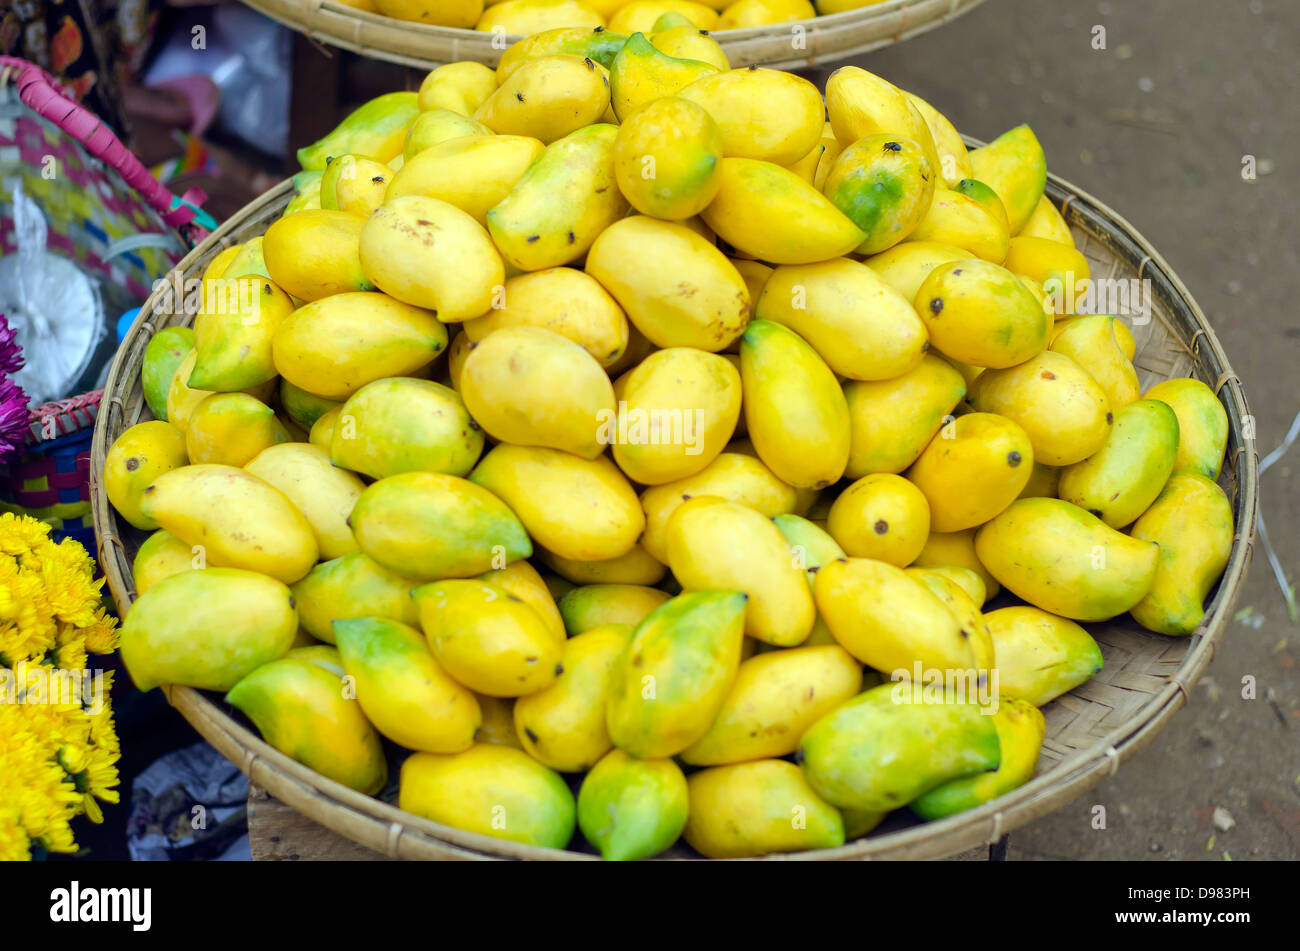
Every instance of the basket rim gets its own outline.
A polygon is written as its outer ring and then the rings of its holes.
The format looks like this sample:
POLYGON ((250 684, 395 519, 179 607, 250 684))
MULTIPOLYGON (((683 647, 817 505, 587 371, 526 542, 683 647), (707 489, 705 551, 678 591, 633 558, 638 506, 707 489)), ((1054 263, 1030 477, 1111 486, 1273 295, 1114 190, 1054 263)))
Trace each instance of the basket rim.
MULTIPOLYGON (((1178 669, 1163 688, 1106 735, 1011 792, 965 812, 893 832, 858 839, 835 848, 755 857, 759 861, 845 860, 895 857, 938 858, 999 840, 1001 836, 1064 805, 1104 779, 1147 746, 1177 711, 1190 702, 1190 690, 1213 656, 1225 632, 1253 552, 1257 508, 1258 456, 1252 432, 1242 424, 1249 413, 1243 386, 1200 306, 1154 246, 1122 216, 1087 192, 1049 172, 1046 190, 1066 215, 1084 215, 1143 254, 1138 274, 1160 274, 1198 328, 1190 345, 1198 357, 1221 369, 1215 389, 1230 418, 1229 464, 1237 469, 1238 489, 1234 509, 1236 531, 1229 560, 1213 600, 1178 669)), ((319 823, 391 858, 417 858, 470 859, 595 860, 595 855, 515 843, 446 826, 415 815, 322 776, 269 746, 198 690, 169 684, 163 688, 169 703, 258 786, 319 823)), ((112 421, 122 422, 121 377, 126 341, 111 366, 102 410, 96 422, 91 465, 91 498, 101 563, 115 601, 129 605, 135 598, 125 549, 113 529, 113 517, 100 477, 112 421)), ((176 268, 183 272, 214 248, 232 245, 231 234, 293 191, 287 179, 229 219, 220 231, 190 253, 176 268)), ((142 333, 153 334, 148 302, 128 333, 127 341, 142 333)), ((978 139, 962 136, 971 149, 985 144, 978 139)))

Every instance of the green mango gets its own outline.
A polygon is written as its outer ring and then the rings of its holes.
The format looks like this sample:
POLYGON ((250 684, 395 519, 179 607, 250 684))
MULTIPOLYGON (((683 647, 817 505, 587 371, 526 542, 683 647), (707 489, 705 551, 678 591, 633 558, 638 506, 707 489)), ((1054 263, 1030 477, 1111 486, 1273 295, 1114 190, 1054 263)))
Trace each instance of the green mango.
POLYGON ((1023 785, 1033 777, 1045 732, 1044 717, 1037 707, 1026 701, 1003 697, 991 717, 999 740, 1001 760, 997 770, 954 779, 929 791, 910 803, 910 808, 923 819, 931 820, 955 814, 975 807, 1023 785))
POLYGON ((630 207, 615 183, 614 147, 619 127, 601 122, 582 128, 553 142, 530 165, 503 200, 487 212, 488 231, 507 263, 522 270, 533 271, 566 264, 581 257, 605 228, 625 215, 630 207))
POLYGON ((1044 194, 1046 182, 1046 161, 1041 145, 1029 125, 1021 125, 1001 135, 988 144, 969 153, 975 179, 988 185, 1002 200, 1012 235, 1018 234, 1028 221, 1044 194))
POLYGON ((329 133, 321 139, 296 151, 297 159, 304 170, 324 172, 330 158, 347 154, 359 155, 385 163, 401 153, 407 130, 420 113, 417 91, 404 91, 385 94, 368 101, 348 115, 329 133))
POLYGON ((976 179, 967 178, 959 181, 952 190, 968 197, 975 201, 982 207, 1006 229, 1010 227, 1006 209, 997 193, 988 185, 976 179))
POLYGON ((1229 432, 1229 424, 1226 410, 1213 391, 1202 381, 1192 378, 1179 378, 1160 382, 1149 389, 1143 397, 1149 400, 1159 400, 1168 404, 1178 417, 1179 431, 1179 443, 1174 472, 1192 472, 1217 481, 1225 454, 1229 432))
POLYGON ((269 576, 243 569, 214 567, 198 571, 185 571, 157 581, 133 604, 121 628, 121 658, 137 687, 144 691, 163 683, 180 684, 208 690, 227 690, 253 670, 283 655, 291 647, 298 624, 290 588, 269 576))
POLYGON ((300 172, 295 175, 295 183, 299 175, 309 175, 315 177, 305 179, 302 185, 294 196, 287 204, 279 217, 283 218, 303 210, 318 210, 322 208, 321 204, 323 171, 313 171, 309 172, 300 172))
POLYGON ((635 627, 655 609, 670 599, 670 595, 654 587, 625 584, 596 584, 572 588, 560 597, 558 607, 567 632, 572 637, 594 628, 608 624, 624 624, 635 627))
POLYGON ((673 57, 657 49, 643 33, 635 33, 630 36, 614 58, 610 68, 611 104, 620 122, 624 121, 641 106, 653 100, 673 95, 696 80, 721 71, 716 66, 696 60, 673 57))
POLYGON ((847 809, 842 811, 846 842, 866 835, 878 826, 889 813, 882 811, 870 811, 847 809))
POLYGON ((607 727, 613 744, 631 755, 644 759, 664 758, 682 752, 707 732, 730 689, 740 664, 747 596, 741 592, 707 591, 681 594, 655 609, 637 626, 633 638, 611 672, 607 709, 607 727))
POLYGON ((224 699, 252 720, 268 744, 316 772, 357 791, 372 795, 382 789, 387 777, 387 767, 379 735, 369 723, 356 700, 348 698, 342 677, 309 657, 282 658, 263 665, 245 676, 229 690, 224 699))
POLYGON ((817 721, 805 734, 796 755, 813 789, 824 799, 843 810, 888 811, 907 804, 944 782, 966 775, 997 769, 1000 761, 998 735, 991 716, 985 715, 976 703, 911 697, 922 686, 901 681, 867 690, 817 721))
POLYGON ((410 472, 387 477, 368 486, 356 503, 348 522, 362 551, 387 568, 421 579, 468 578, 532 555, 532 544, 522 524, 506 504, 487 490, 465 479, 440 473, 410 472))
POLYGON ((339 401, 330 400, 311 393, 296 386, 282 377, 279 388, 280 403, 288 417, 304 430, 309 432, 317 420, 331 410, 341 405, 339 401))
POLYGON ((663 852, 679 838, 687 822, 688 800, 687 782, 680 768, 672 759, 641 760, 615 749, 605 755, 585 776, 577 797, 577 819, 579 827, 588 841, 599 849, 604 859, 614 861, 646 859, 663 852))
POLYGON ((890 134, 865 136, 845 148, 834 161, 822 187, 823 192, 832 203, 866 233, 866 237, 856 249, 856 253, 873 254, 882 252, 905 240, 922 218, 930 205, 938 175, 920 145, 910 139, 890 134))
POLYGON ((190 327, 173 326, 165 328, 155 333, 146 346, 142 364, 142 387, 147 404, 155 417, 160 420, 167 421, 166 397, 175 371, 194 348, 196 335, 190 327))
POLYGON ((318 188, 324 174, 324 170, 301 170, 292 175, 291 178, 296 194, 300 195, 307 189, 312 188, 314 183, 318 188))
POLYGON ((1057 496, 1088 511, 1113 528, 1119 529, 1132 523, 1153 503, 1165 485, 1174 468, 1179 441, 1178 419, 1173 409, 1159 400, 1145 399, 1127 404, 1114 412, 1114 423, 1105 443, 1099 451, 1083 461, 1061 469, 1057 496))
POLYGON ((411 592, 418 582, 391 571, 361 552, 353 553, 318 564, 303 578, 292 585, 301 626, 312 636, 327 643, 335 643, 333 624, 338 619, 362 617, 388 617, 414 626, 419 620, 411 592))
POLYGON ((331 460, 334 465, 377 479, 405 472, 422 471, 464 476, 473 468, 484 447, 484 432, 470 416, 458 392, 447 386, 423 379, 398 377, 381 379, 365 385, 349 397, 341 411, 331 439, 331 460))

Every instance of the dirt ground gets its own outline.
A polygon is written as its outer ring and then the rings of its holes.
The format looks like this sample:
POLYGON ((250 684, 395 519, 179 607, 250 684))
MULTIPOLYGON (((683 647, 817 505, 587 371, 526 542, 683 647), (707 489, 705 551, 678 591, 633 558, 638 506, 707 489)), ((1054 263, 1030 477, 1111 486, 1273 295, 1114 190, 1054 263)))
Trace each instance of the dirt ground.
MULTIPOLYGON (((1209 316, 1248 395, 1261 458, 1279 444, 1300 407, 1300 316, 1295 305, 1300 237, 1293 197, 1300 137, 1296 102, 1300 57, 1300 5, 1291 0, 992 0, 945 28, 856 62, 925 97, 967 133, 987 140, 1022 121, 1030 123, 1045 147, 1049 169, 1115 207, 1161 251, 1209 316), (1244 157, 1254 156, 1255 181, 1243 179, 1244 157), (1105 50, 1093 48, 1098 26, 1104 27, 1105 50)), ((1300 859, 1300 627, 1293 623, 1259 544, 1224 643, 1185 707, 1148 748, 1115 775, 1061 810, 1010 835, 1009 859, 1300 859), (1106 805, 1107 829, 1092 829, 1092 806, 1106 805), (1257 699, 1241 699, 1243 676, 1257 680, 1257 699)), ((1298 447, 1261 477, 1261 508, 1282 565, 1294 581, 1300 574, 1298 447)))

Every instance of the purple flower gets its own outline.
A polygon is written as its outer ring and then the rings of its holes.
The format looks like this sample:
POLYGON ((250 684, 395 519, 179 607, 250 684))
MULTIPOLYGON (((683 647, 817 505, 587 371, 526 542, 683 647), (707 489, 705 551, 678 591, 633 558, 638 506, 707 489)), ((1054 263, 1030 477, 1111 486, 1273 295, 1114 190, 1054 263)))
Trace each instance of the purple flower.
POLYGON ((6 461, 18 455, 25 448, 28 431, 28 395, 7 376, 0 381, 0 461, 6 461))
POLYGON ((0 373, 6 376, 16 373, 24 364, 22 349, 16 339, 15 333, 3 314, 0 314, 0 373))

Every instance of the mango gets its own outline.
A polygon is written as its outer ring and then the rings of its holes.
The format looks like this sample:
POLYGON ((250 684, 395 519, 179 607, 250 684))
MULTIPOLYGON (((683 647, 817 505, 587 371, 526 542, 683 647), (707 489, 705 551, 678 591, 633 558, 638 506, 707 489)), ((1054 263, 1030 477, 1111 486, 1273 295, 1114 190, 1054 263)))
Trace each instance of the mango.
POLYGON ((539 552, 540 559, 550 568, 565 579, 579 585, 610 584, 650 585, 660 583, 667 570, 666 566, 651 556, 641 545, 637 544, 622 556, 598 561, 584 561, 562 558, 544 550, 539 552))
POLYGON ((1190 635, 1197 630, 1204 618, 1204 600, 1225 569, 1232 550, 1234 531, 1232 506, 1223 490, 1208 478, 1195 472, 1180 472, 1171 477, 1159 496, 1137 521, 1130 532, 1134 538, 1159 544, 1159 555, 1155 576, 1149 591, 1131 610, 1134 619, 1150 630, 1169 635, 1190 635))
POLYGON ((533 34, 510 45, 501 56, 496 69, 496 80, 501 82, 527 61, 544 56, 559 54, 570 54, 591 59, 607 69, 611 69, 615 57, 629 37, 600 26, 590 27, 573 26, 556 28, 533 34))
POLYGON ((194 554, 191 547, 169 532, 160 529, 152 533, 139 547, 132 562, 132 579, 137 595, 141 595, 160 581, 175 574, 194 569, 194 554))
POLYGON ((1179 425, 1179 445, 1174 467, 1175 472, 1189 472, 1199 474, 1211 480, 1218 480, 1227 445, 1229 429, 1227 412, 1213 391, 1204 383, 1193 378, 1177 378, 1156 383, 1143 397, 1164 402, 1174 409, 1179 425))
POLYGON ((826 81, 825 92, 826 111, 836 138, 844 148, 865 137, 878 134, 888 134, 909 138, 925 149, 927 154, 935 156, 930 163, 937 173, 939 165, 932 136, 922 114, 906 97, 901 90, 881 78, 859 67, 847 66, 834 70, 826 81))
POLYGON ((874 381, 850 381, 844 385, 844 394, 850 417, 850 452, 845 474, 854 479, 876 472, 900 473, 919 458, 965 395, 966 385, 960 374, 942 358, 926 353, 915 367, 890 379, 874 381))
POLYGON ((557 449, 513 446, 503 442, 487 453, 470 476, 471 481, 496 495, 513 510, 536 543, 562 557, 582 561, 598 561, 621 556, 631 549, 644 527, 645 518, 632 487, 609 458, 583 459, 557 449))
POLYGON ((714 119, 720 131, 722 154, 728 157, 758 160, 781 166, 794 164, 818 144, 824 122, 824 108, 817 87, 807 79, 781 70, 748 67, 712 73, 701 77, 679 91, 679 96, 700 106, 714 119))
POLYGON ((359 254, 359 243, 365 220, 356 215, 337 210, 316 209, 299 211, 278 219, 268 228, 263 241, 263 254, 274 285, 293 297, 310 302, 341 293, 373 290, 375 285, 363 269, 359 254))
POLYGON ((891 134, 878 134, 863 137, 844 148, 834 162, 822 186, 825 196, 865 233, 866 237, 856 250, 864 255, 880 253, 906 239, 913 231, 930 205, 937 175, 920 146, 907 138, 891 134))
POLYGON ((1054 304, 1053 310, 1059 315, 1075 313, 1078 296, 1091 280, 1087 259, 1072 245, 1048 239, 1021 235, 1011 239, 1003 266, 1042 285, 1054 304))
MULTIPOLYGON (((974 178, 965 178, 953 187, 954 191, 975 201, 998 223, 1000 231, 1006 231, 1009 235, 1009 222, 1005 208, 996 192, 986 184, 974 178)), ((1003 260, 1003 264, 1023 278, 1024 276, 1018 269, 1010 267, 1003 260)), ((1010 253, 1010 244, 1008 244, 1008 257, 1010 253)))
POLYGON ((510 73, 474 113, 473 118, 498 134, 527 136, 549 144, 598 121, 610 104, 610 81, 608 72, 589 58, 566 54, 554 54, 526 61, 510 73))
POLYGON ((1044 238, 1074 247, 1073 235, 1061 213, 1046 195, 1043 195, 1024 225, 1018 233, 1019 236, 1044 238))
POLYGON ((327 453, 307 443, 286 443, 265 448, 243 467, 284 494, 311 524, 321 558, 334 559, 357 551, 358 547, 347 520, 366 485, 352 472, 332 466, 327 453))
POLYGON ((328 453, 331 445, 334 428, 341 410, 341 403, 338 404, 320 416, 309 431, 308 442, 328 453))
POLYGON ((564 26, 596 27, 604 25, 604 18, 588 5, 577 0, 504 0, 504 2, 489 4, 474 28, 483 31, 525 36, 564 26))
POLYGON ((316 561, 319 551, 310 523, 282 492, 244 470, 225 465, 191 465, 162 474, 145 489, 142 510, 145 516, 192 546, 202 546, 205 564, 257 571, 288 584, 304 576, 316 561))
POLYGON ((1003 586, 1036 607, 1076 621, 1104 621, 1134 607, 1150 590, 1157 566, 1158 546, 1119 533, 1094 516, 1068 502, 1054 499, 1019 499, 981 529, 976 538, 976 550, 980 560, 1003 586))
POLYGON ((411 195, 428 197, 448 203, 470 215, 481 225, 486 227, 488 212, 505 198, 529 166, 543 151, 545 145, 535 138, 509 135, 475 135, 449 139, 427 147, 409 159, 390 181, 386 194, 388 200, 411 195))
POLYGON ((733 858, 840 846, 845 841, 842 815, 816 793, 798 767, 782 760, 767 759, 706 769, 689 776, 690 809, 684 835, 686 842, 707 858, 733 858))
POLYGON ((231 392, 227 393, 213 393, 195 407, 184 435, 186 456, 195 464, 214 463, 239 467, 244 465, 265 448, 290 441, 289 433, 277 418, 272 408, 246 393, 231 392))
POLYGON ((721 251, 685 225, 644 216, 630 216, 611 225, 596 238, 586 259, 586 272, 602 284, 618 302, 634 326, 657 348, 689 347, 716 352, 729 346, 740 335, 749 319, 749 296, 744 280, 721 251), (672 283, 661 279, 665 273, 673 276, 672 283))
POLYGON ((857 480, 843 490, 831 507, 827 522, 827 531, 849 556, 874 559, 904 568, 918 556, 929 534, 931 515, 926 497, 917 486, 900 476, 886 473, 875 473, 857 480))
MULTIPOLYGON (((346 117, 326 136, 314 143, 298 150, 296 156, 301 167, 306 170, 325 171, 328 157, 355 153, 384 163, 400 153, 407 129, 419 114, 418 95, 413 92, 396 92, 379 96, 360 106, 346 117)), ((402 3, 408 0, 383 0, 384 3, 402 3)), ((465 5, 479 0, 456 0, 465 5)))
POLYGON ((321 179, 321 208, 331 210, 339 210, 364 218, 374 211, 382 202, 393 174, 391 169, 381 162, 355 155, 345 155, 332 158, 321 179))
POLYGON ((862 693, 817 721, 804 735, 796 756, 812 789, 830 803, 843 809, 886 811, 904 806, 945 782, 961 777, 997 769, 1001 761, 998 734, 992 717, 984 715, 977 704, 950 700, 917 702, 907 682, 880 685, 862 693))
POLYGON ((938 532, 955 532, 981 525, 1001 512, 1019 496, 1030 476, 1035 455, 1028 433, 1011 420, 991 413, 977 412, 959 416, 933 439, 906 474, 906 478, 919 488, 929 505, 931 527, 938 532))
POLYGON ((342 619, 365 618, 385 618, 411 625, 418 623, 418 614, 410 592, 419 582, 386 568, 360 551, 318 564, 291 588, 297 607, 300 625, 314 638, 331 644, 335 642, 334 621, 342 619))
POLYGON ((574 797, 560 776, 516 748, 481 742, 465 752, 447 755, 420 752, 408 758, 401 767, 398 806, 402 810, 466 831, 530 845, 563 849, 572 837, 575 825, 574 797))
POLYGON ((1119 330, 1125 326, 1114 317, 1090 315, 1071 320, 1062 331, 1053 335, 1049 348, 1074 360, 1104 391, 1112 411, 1117 411, 1139 398, 1140 390, 1137 374, 1119 339, 1119 330))
POLYGON ((134 527, 147 530, 158 529, 158 524, 144 513, 142 506, 147 488, 160 475, 186 466, 188 462, 185 435, 166 421, 154 420, 136 424, 126 429, 111 445, 105 458, 103 478, 108 499, 121 516, 134 527))
POLYGON ((912 371, 921 361, 928 344, 927 329, 910 304, 865 265, 844 257, 812 264, 779 266, 767 279, 755 308, 756 318, 785 325, 809 343, 835 373, 853 380, 890 380, 912 371))
POLYGON ((722 46, 706 32, 695 27, 688 19, 677 14, 666 14, 674 18, 671 26, 665 26, 665 18, 661 17, 655 24, 656 29, 647 37, 658 50, 672 57, 703 62, 724 71, 730 69, 730 64, 722 46))
POLYGON ((915 562, 904 571, 921 581, 934 593, 945 595, 941 598, 954 612, 957 600, 953 585, 970 599, 973 608, 980 609, 988 599, 987 588, 981 574, 974 569, 955 565, 944 565, 922 566, 915 562))
POLYGON ((658 49, 643 32, 634 32, 615 56, 609 69, 611 105, 620 123, 625 122, 646 105, 660 99, 673 96, 697 80, 720 71, 716 65, 689 58, 680 58, 658 49))
POLYGON ((486 0, 409 0, 370 0, 384 16, 439 26, 463 28, 472 28, 481 17, 486 0))
POLYGON ((557 643, 563 644, 567 636, 563 620, 545 580, 527 560, 518 560, 504 568, 492 570, 477 576, 478 580, 494 585, 517 597, 535 611, 557 643))
POLYGON ((614 746, 642 760, 673 756, 693 744, 708 731, 735 678, 741 657, 746 596, 738 591, 712 591, 681 594, 657 608, 641 622, 611 673, 607 705, 607 728, 614 746))
POLYGON ((704 209, 715 196, 718 185, 718 164, 722 156, 722 139, 716 123, 702 107, 686 99, 670 96, 652 101, 622 122, 615 147, 615 173, 618 186, 633 208, 644 214, 663 219, 678 220, 692 217, 704 209))
MULTIPOLYGON (((189 387, 187 382, 193 370, 198 352, 192 350, 180 363, 172 377, 167 396, 167 409, 168 421, 177 429, 183 433, 188 427, 190 419, 198 405, 215 391, 189 387)), ((243 391, 263 402, 269 402, 275 391, 276 383, 274 379, 243 391)))
POLYGON ((227 690, 252 671, 284 654, 291 646, 297 626, 292 597, 285 585, 260 573, 230 568, 210 568, 200 571, 185 571, 157 581, 135 601, 122 624, 120 646, 122 660, 135 685, 143 691, 165 683, 181 684, 207 690, 227 690))
MULTIPOLYGON (((967 149, 962 138, 950 121, 925 100, 903 89, 903 96, 914 106, 923 118, 934 142, 940 165, 935 170, 943 184, 951 188, 961 181, 973 177, 973 170, 967 149)), ((836 12, 824 10, 823 13, 836 12)), ((827 0, 822 0, 824 7, 827 0)))
POLYGON ((1007 213, 1012 234, 1019 234, 1042 199, 1046 183, 1046 162, 1041 145, 1028 125, 1021 125, 999 136, 987 145, 969 152, 969 157, 975 178, 990 186, 1000 197, 1007 213))
POLYGON ((336 401, 322 398, 299 387, 281 378, 279 385, 279 397, 282 408, 291 421, 308 432, 320 417, 340 404, 336 401))
POLYGON ((1061 469, 1057 497, 1087 510, 1113 528, 1119 529, 1132 523, 1156 500, 1173 470, 1179 438, 1177 417, 1169 406, 1157 400, 1141 400, 1127 404, 1115 413, 1114 424, 1106 442, 1098 452, 1083 461, 1061 469))
POLYGON ((1102 669, 1103 659, 1100 647, 1086 630, 1074 622, 1028 605, 1009 607, 990 612, 984 616, 992 636, 997 663, 998 680, 997 687, 1003 699, 1021 700, 1040 707, 1085 682, 1102 669))
POLYGON ((718 30, 743 29, 782 24, 812 18, 817 14, 809 0, 737 0, 726 6, 718 22, 718 30))
POLYGON ((406 375, 426 365, 447 346, 447 329, 432 313, 382 294, 341 293, 303 306, 278 327, 272 346, 277 371, 293 384, 327 399, 342 401, 365 384, 381 378, 406 375))
POLYGON ((598 849, 605 860, 616 861, 646 859, 664 851, 677 840, 686 824, 689 798, 687 782, 680 768, 670 759, 640 760, 615 749, 605 755, 584 777, 577 799, 577 819, 584 836, 598 849))
POLYGON ((558 608, 569 636, 575 636, 604 625, 626 625, 635 627, 656 608, 669 600, 670 595, 655 588, 639 585, 606 583, 576 587, 559 599, 558 608))
POLYGON ((668 13, 679 13, 700 30, 711 30, 717 27, 718 14, 712 5, 688 0, 634 0, 617 6, 610 17, 608 25, 611 30, 631 36, 638 32, 650 34, 661 17, 668 13))
POLYGON ((494 136, 493 130, 475 118, 467 117, 449 109, 440 108, 422 112, 412 124, 408 132, 403 148, 403 166, 423 152, 444 142, 467 137, 474 138, 494 136))
POLYGON ((1062 354, 1044 350, 1016 367, 984 371, 970 387, 968 401, 977 411, 1002 415, 1022 427, 1033 446, 1033 460, 1052 466, 1069 466, 1088 458, 1100 449, 1109 437, 1114 417, 1104 391, 1079 365, 1062 354))
POLYGON ((971 259, 938 265, 925 280, 914 297, 914 307, 925 323, 934 346, 947 356, 962 362, 984 367, 1003 368, 1022 364, 1045 348, 1051 322, 1040 301, 1010 271, 986 261, 971 259))
POLYGON ((985 588, 985 600, 995 597, 1000 592, 1000 584, 979 561, 974 544, 976 528, 951 533, 931 532, 920 554, 911 564, 916 567, 937 568, 947 566, 969 570, 978 576, 985 588))
POLYGON ((1004 219, 1005 211, 999 216, 972 196, 959 191, 937 187, 931 203, 908 236, 912 241, 942 244, 963 249, 969 254, 999 266, 1005 261, 1010 245, 1010 236, 1004 219))
POLYGON ((418 105, 422 111, 444 108, 465 116, 470 116, 498 85, 497 72, 479 62, 463 61, 442 65, 429 72, 422 81, 418 91, 418 105))
POLYGON ((144 353, 141 372, 143 393, 150 410, 158 420, 167 421, 166 401, 172 378, 180 364, 194 348, 195 336, 192 328, 176 326, 161 329, 150 338, 144 353))

